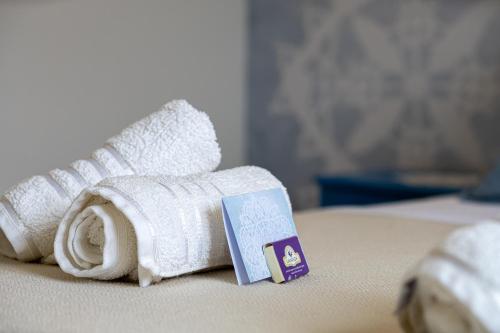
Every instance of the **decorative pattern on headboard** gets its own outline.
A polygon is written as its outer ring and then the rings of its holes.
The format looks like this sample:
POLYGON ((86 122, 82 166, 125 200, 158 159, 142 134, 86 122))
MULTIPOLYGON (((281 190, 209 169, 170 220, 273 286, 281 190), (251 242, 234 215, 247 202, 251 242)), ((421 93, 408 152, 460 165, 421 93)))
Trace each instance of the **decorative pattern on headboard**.
POLYGON ((254 0, 250 2, 249 127, 249 162, 271 169, 288 186, 295 203, 302 207, 313 206, 317 200, 313 177, 317 174, 371 169, 481 171, 490 166, 500 152, 500 1, 443 0, 439 1, 410 0, 406 1, 384 0, 274 0, 254 0))

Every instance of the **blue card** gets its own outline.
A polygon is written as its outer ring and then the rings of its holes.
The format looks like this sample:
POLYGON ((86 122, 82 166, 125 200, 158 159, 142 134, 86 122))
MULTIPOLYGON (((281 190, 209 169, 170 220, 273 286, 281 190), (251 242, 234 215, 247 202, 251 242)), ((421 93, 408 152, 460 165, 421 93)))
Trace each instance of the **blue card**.
POLYGON ((298 235, 293 221, 291 207, 283 189, 277 188, 270 190, 256 192, 235 196, 223 197, 222 202, 224 224, 233 263, 239 285, 247 284, 271 277, 263 251, 263 246, 269 243, 298 235))

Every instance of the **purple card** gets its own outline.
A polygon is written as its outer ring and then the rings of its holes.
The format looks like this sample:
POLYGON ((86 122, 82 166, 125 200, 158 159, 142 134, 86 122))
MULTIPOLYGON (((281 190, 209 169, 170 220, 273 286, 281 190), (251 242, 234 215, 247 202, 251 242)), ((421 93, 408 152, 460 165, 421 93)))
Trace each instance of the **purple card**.
POLYGON ((309 270, 305 257, 297 237, 292 237, 270 243, 265 246, 264 250, 268 266, 271 272, 273 280, 277 283, 286 282, 307 274, 309 270))

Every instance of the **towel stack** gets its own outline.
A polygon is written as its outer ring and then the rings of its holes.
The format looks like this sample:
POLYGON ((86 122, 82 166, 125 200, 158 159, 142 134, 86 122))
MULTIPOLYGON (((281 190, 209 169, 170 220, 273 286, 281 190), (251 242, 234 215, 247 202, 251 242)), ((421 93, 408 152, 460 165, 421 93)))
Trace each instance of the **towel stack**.
POLYGON ((206 114, 197 110, 185 101, 174 101, 167 104, 159 111, 132 125, 111 139, 88 159, 76 161, 67 168, 53 170, 47 175, 33 177, 8 190, 0 200, 0 253, 23 261, 44 260, 50 262, 54 252, 56 261, 64 271, 76 276, 107 280, 124 277, 139 281, 142 287, 162 279, 197 271, 231 264, 220 208, 220 197, 284 186, 266 170, 255 167, 244 167, 212 173, 220 162, 221 156, 213 126, 206 114))

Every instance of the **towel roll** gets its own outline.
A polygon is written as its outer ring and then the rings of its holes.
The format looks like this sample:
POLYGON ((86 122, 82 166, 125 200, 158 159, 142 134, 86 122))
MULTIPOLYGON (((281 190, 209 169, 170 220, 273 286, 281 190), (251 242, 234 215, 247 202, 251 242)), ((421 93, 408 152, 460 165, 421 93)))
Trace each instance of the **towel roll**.
POLYGON ((213 126, 206 114, 197 110, 184 100, 177 100, 166 104, 161 110, 139 121, 127 128, 120 134, 108 140, 104 147, 95 151, 89 159, 76 161, 65 169, 56 169, 43 176, 35 176, 24 181, 7 191, 0 199, 0 253, 4 255, 24 261, 30 261, 53 254, 53 242, 57 227, 65 211, 84 188, 95 185, 104 178, 129 175, 157 175, 161 174, 179 176, 211 171, 217 167, 221 158, 220 151, 213 126))
POLYGON ((486 222, 479 224, 462 228, 455 231, 437 248, 421 261, 409 275, 404 286, 397 313, 402 327, 407 332, 429 332, 433 333, 450 332, 458 333, 463 332, 500 332, 500 222, 486 222))
POLYGON ((162 279, 202 270, 231 265, 231 260, 225 234, 221 209, 221 197, 275 188, 283 188, 282 184, 266 170, 256 167, 241 167, 235 169, 179 178, 162 176, 156 177, 123 177, 107 179, 95 186, 84 191, 74 202, 64 217, 58 229, 55 244, 55 257, 62 270, 75 276, 104 280, 109 280, 126 276, 133 280, 138 280, 141 286, 147 286, 162 279))

